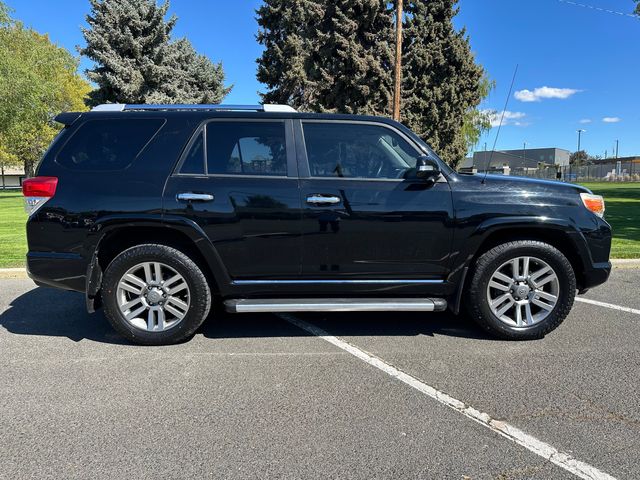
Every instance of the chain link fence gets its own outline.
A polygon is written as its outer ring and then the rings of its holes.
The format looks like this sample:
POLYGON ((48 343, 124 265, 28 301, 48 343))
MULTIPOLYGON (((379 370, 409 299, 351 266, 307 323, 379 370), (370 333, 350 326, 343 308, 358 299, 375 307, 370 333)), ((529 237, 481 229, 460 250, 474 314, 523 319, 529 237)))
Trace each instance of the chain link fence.
POLYGON ((537 168, 506 168, 501 171, 494 172, 509 175, 572 182, 640 182, 640 162, 617 162, 615 163, 597 164, 578 166, 571 165, 562 167, 556 166, 541 166, 537 168))

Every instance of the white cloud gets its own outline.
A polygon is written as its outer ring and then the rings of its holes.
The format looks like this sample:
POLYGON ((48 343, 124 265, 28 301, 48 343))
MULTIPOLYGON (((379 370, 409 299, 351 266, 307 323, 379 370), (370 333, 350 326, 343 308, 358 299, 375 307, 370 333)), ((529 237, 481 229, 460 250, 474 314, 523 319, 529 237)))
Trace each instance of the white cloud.
MULTIPOLYGON (((526 114, 522 112, 518 112, 504 111, 504 118, 502 124, 503 126, 508 125, 522 126, 526 126, 529 124, 523 121, 526 116, 526 114)), ((493 110, 483 110, 482 113, 488 116, 492 127, 496 127, 500 125, 500 121, 503 113, 493 110)))
POLYGON ((527 89, 518 91, 515 92, 515 98, 523 102, 537 102, 543 99, 566 99, 579 92, 581 90, 565 88, 557 88, 544 86, 542 87, 536 88, 532 91, 527 89))
POLYGON ((581 124, 587 124, 592 123, 592 120, 590 119, 582 119, 578 122, 581 124))
POLYGON ((617 117, 605 117, 601 120, 605 123, 617 123, 621 121, 621 118, 617 117))

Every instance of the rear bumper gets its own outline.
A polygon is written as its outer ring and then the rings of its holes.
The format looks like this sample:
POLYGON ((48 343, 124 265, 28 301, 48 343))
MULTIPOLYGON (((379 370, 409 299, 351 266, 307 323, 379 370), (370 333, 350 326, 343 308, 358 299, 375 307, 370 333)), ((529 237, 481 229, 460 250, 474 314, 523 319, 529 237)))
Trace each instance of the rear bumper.
POLYGON ((80 292, 84 292, 86 288, 86 283, 87 261, 81 255, 70 253, 42 252, 29 252, 27 255, 27 272, 29 276, 37 285, 46 286, 67 290, 71 290, 80 292))

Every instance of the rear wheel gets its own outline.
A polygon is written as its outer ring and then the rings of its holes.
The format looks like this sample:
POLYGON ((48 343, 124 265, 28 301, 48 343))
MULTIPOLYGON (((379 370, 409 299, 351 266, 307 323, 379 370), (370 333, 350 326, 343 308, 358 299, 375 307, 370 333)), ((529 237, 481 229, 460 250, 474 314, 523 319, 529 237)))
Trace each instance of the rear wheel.
POLYGON ((105 272, 102 294, 107 318, 114 328, 121 334, 133 342, 148 345, 162 345, 176 343, 192 336, 208 315, 211 304, 211 294, 206 278, 200 269, 187 255, 176 249, 163 245, 145 244, 133 247, 119 254, 111 263, 105 272))
POLYGON ((551 245, 537 241, 514 241, 497 246, 483 254, 478 260, 468 287, 469 296, 467 307, 473 319, 489 332, 501 338, 522 340, 540 338, 559 326, 571 309, 576 292, 576 281, 572 266, 565 256, 551 245))

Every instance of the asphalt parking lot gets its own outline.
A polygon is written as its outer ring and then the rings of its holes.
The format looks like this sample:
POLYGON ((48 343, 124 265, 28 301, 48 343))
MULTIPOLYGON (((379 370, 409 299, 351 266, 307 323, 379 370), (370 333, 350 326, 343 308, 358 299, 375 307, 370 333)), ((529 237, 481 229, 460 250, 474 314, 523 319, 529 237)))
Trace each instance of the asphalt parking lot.
MULTIPOLYGON (((396 478, 510 479, 591 478, 640 478, 640 310, 623 311, 579 301, 561 328, 540 341, 518 343, 493 340, 462 318, 444 314, 390 314, 220 315, 209 320, 192 341, 172 347, 138 347, 123 342, 110 328, 102 314, 87 315, 82 295, 35 287, 29 280, 0 279, 0 478, 396 478), (518 429, 515 437, 487 427, 487 423, 518 429), (552 448, 562 467, 544 457, 544 448, 552 448), (465 404, 455 409, 445 404, 455 400, 465 404)), ((609 283, 587 294, 584 298, 639 310, 640 270, 615 270, 609 283)))

